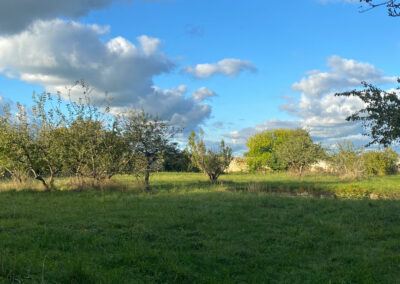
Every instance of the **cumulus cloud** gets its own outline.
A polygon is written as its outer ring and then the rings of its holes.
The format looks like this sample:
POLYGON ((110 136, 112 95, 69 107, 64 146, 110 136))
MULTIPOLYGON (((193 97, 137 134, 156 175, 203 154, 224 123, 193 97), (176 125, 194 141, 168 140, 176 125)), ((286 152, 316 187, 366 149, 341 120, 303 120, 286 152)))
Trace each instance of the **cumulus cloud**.
POLYGON ((198 101, 202 101, 212 97, 216 96, 216 93, 212 90, 205 87, 201 87, 193 92, 192 95, 193 98, 198 101))
POLYGON ((362 135, 363 129, 359 123, 355 122, 347 122, 345 118, 366 106, 360 99, 353 97, 338 97, 334 95, 336 91, 339 91, 350 88, 356 88, 361 86, 361 81, 377 84, 391 83, 396 81, 396 77, 388 77, 374 66, 370 64, 353 60, 341 58, 337 56, 333 56, 328 59, 329 72, 311 71, 309 75, 293 85, 294 90, 301 92, 300 99, 295 99, 292 97, 286 99, 288 102, 280 106, 281 110, 289 114, 298 118, 297 120, 277 120, 271 119, 254 127, 247 128, 227 134, 226 137, 230 138, 234 144, 243 145, 249 136, 261 131, 279 128, 303 128, 309 131, 314 140, 321 142, 326 146, 331 145, 343 140, 351 140, 358 145, 366 145, 369 138, 362 135))
POLYGON ((308 72, 308 77, 304 78, 299 82, 293 83, 292 89, 313 96, 320 96, 330 91, 336 91, 350 87, 358 87, 362 81, 374 82, 378 84, 396 82, 397 78, 395 77, 385 77, 383 72, 379 70, 374 66, 370 64, 349 59, 345 59, 338 56, 332 56, 328 58, 327 66, 330 67, 330 71, 326 72, 316 70, 308 72))
POLYGON ((195 66, 189 66, 184 68, 184 72, 186 72, 198 79, 202 79, 209 78, 215 75, 224 75, 234 77, 240 73, 244 71, 257 72, 256 68, 250 61, 237 59, 228 58, 222 60, 217 63, 211 63, 199 64, 195 66))
MULTIPOLYGON (((210 116, 211 107, 192 97, 186 97, 187 90, 184 85, 170 90, 163 90, 154 86, 153 77, 160 74, 170 72, 174 67, 174 63, 161 51, 162 43, 159 39, 146 36, 137 37, 137 44, 122 37, 117 37, 105 42, 100 39, 101 35, 108 32, 107 28, 94 25, 86 25, 72 21, 52 20, 50 21, 37 21, 26 30, 18 34, 0 37, 0 73, 28 82, 42 85, 49 91, 65 91, 65 87, 81 77, 95 89, 92 93, 94 103, 103 100, 106 90, 112 101, 113 111, 117 112, 132 106, 140 108, 189 128, 197 126, 210 116)), ((72 98, 76 98, 79 94, 72 93, 72 98)))
POLYGON ((11 34, 20 32, 25 29, 36 20, 48 20, 62 17, 76 19, 82 17, 87 16, 90 11, 95 10, 99 10, 109 7, 113 2, 122 1, 128 2, 129 0, 60 0, 11 0, 0 0, 0 34, 11 34))

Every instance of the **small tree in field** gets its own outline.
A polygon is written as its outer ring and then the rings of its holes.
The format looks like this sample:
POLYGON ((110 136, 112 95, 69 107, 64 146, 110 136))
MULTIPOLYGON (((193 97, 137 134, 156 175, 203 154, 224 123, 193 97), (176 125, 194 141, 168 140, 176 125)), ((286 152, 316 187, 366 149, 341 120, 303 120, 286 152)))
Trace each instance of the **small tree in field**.
POLYGON ((132 158, 130 161, 131 169, 136 176, 144 175, 144 183, 147 189, 149 186, 149 181, 150 173, 162 167, 162 157, 164 152, 170 144, 171 140, 179 130, 174 127, 169 125, 168 121, 164 121, 147 113, 143 110, 139 111, 132 109, 127 115, 121 118, 122 122, 123 134, 127 142, 129 154, 132 158))
POLYGON ((0 148, 0 155, 4 163, 6 171, 13 177, 21 181, 21 173, 30 174, 37 180, 40 181, 47 190, 54 188, 54 178, 62 169, 62 162, 59 154, 60 148, 56 147, 58 137, 57 130, 62 125, 63 115, 57 110, 57 106, 61 103, 61 98, 55 98, 49 93, 33 94, 33 107, 28 111, 26 107, 17 103, 17 109, 16 113, 11 112, 10 108, 5 108, 5 114, 1 119, 0 131, 2 136, 0 148))
POLYGON ((297 129, 291 133, 286 140, 280 147, 277 153, 280 161, 285 164, 290 168, 296 171, 299 175, 301 177, 305 169, 306 169, 322 157, 324 153, 320 145, 313 142, 309 134, 306 130, 301 129, 297 129))
POLYGON ((205 133, 201 132, 198 139, 193 131, 188 139, 189 141, 189 149, 193 163, 202 171, 208 176, 211 182, 216 182, 221 174, 222 174, 229 165, 232 160, 232 149, 228 146, 226 146, 223 140, 222 140, 218 150, 207 149, 203 138, 205 133))

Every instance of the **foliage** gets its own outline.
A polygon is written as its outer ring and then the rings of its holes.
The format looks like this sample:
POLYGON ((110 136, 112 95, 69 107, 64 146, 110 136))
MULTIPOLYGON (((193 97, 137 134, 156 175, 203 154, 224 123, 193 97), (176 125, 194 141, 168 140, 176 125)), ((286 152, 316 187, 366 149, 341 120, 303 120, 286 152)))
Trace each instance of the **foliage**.
POLYGON ((4 115, 0 116, 0 176, 6 175, 19 182, 24 182, 29 175, 41 182, 46 189, 54 189, 54 178, 59 175, 68 176, 73 176, 85 183, 91 178, 97 184, 105 182, 115 175, 134 171, 139 176, 143 176, 148 188, 150 172, 161 168, 163 152, 168 148, 170 141, 178 130, 169 126, 167 121, 162 121, 142 111, 131 110, 126 116, 115 116, 110 114, 108 104, 104 107, 96 106, 92 103, 90 94, 92 90, 82 79, 69 89, 67 94, 52 95, 48 93, 34 94, 32 109, 17 103, 17 110, 12 110, 9 106, 4 108, 4 115), (71 93, 74 88, 80 88, 83 97, 71 99, 71 93), (61 98, 69 97, 68 102, 61 98))
POLYGON ((331 154, 330 158, 331 160, 331 164, 334 169, 336 173, 343 177, 354 178, 358 178, 362 177, 365 173, 365 166, 363 160, 364 149, 355 147, 355 145, 350 141, 344 141, 337 144, 337 150, 331 154))
POLYGON ((163 161, 163 170, 169 172, 197 172, 200 170, 191 162, 191 156, 187 149, 183 150, 179 149, 176 143, 169 145, 164 152, 163 161))
POLYGON ((157 117, 154 117, 147 113, 143 110, 139 111, 132 109, 128 114, 122 117, 122 122, 123 134, 127 142, 129 155, 136 158, 131 160, 132 162, 132 168, 138 177, 143 175, 145 187, 149 187, 149 181, 150 173, 161 169, 163 153, 169 148, 170 142, 179 130, 157 117))
POLYGON ((297 129, 290 132, 286 139, 280 146, 276 153, 278 160, 281 164, 286 165, 291 169, 295 170, 301 177, 305 169, 309 168, 312 164, 316 162, 324 156, 324 152, 320 144, 315 144, 312 140, 309 134, 306 130, 301 129, 297 129))
POLYGON ((386 148, 382 150, 374 150, 365 152, 362 158, 364 163, 366 174, 371 175, 382 175, 380 176, 386 175, 393 174, 397 173, 397 169, 398 155, 395 151, 389 148, 386 148))
POLYGON ((206 174, 211 182, 216 182, 221 174, 223 174, 225 170, 229 165, 232 160, 232 150, 228 145, 227 147, 222 139, 218 150, 212 149, 207 149, 204 140, 204 134, 205 133, 201 132, 199 137, 196 137, 196 133, 192 132, 188 139, 189 143, 188 144, 193 163, 206 174))
POLYGON ((61 101, 59 97, 55 99, 48 93, 34 94, 33 99, 34 105, 29 113, 24 106, 17 103, 17 111, 14 115, 9 107, 4 108, 5 114, 2 116, 0 125, 2 137, 0 141, 0 154, 3 168, 13 177, 22 182, 21 176, 28 174, 32 174, 34 178, 42 182, 46 189, 52 189, 54 185, 54 177, 62 170, 62 162, 58 153, 58 149, 54 140, 58 137, 57 130, 60 126, 64 116, 56 109, 50 106, 54 104, 60 105, 61 101), (49 180, 44 179, 49 175, 49 180))
POLYGON ((277 153, 282 144, 287 140, 290 135, 295 130, 285 129, 278 129, 274 130, 271 130, 258 133, 250 137, 247 142, 247 146, 249 150, 247 153, 245 153, 250 170, 254 171, 257 170, 262 170, 268 168, 275 170, 280 170, 284 169, 288 166, 282 163, 279 159, 277 153))
POLYGON ((361 121, 367 133, 365 134, 372 138, 372 141, 367 144, 367 146, 377 143, 386 147, 395 142, 400 140, 400 99, 395 91, 389 92, 380 89, 373 85, 362 82, 365 89, 361 90, 355 90, 336 94, 336 96, 354 96, 359 98, 366 104, 365 108, 360 110, 345 119, 348 121, 361 121))

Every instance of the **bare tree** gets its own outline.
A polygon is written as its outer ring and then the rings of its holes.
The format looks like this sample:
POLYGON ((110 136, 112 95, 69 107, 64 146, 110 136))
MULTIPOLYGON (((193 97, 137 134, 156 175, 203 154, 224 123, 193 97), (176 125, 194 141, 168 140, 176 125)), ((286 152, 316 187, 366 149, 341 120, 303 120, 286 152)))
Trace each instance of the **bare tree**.
POLYGON ((389 16, 393 17, 397 17, 400 16, 400 1, 398 0, 381 1, 373 0, 360 0, 361 3, 365 3, 365 5, 361 7, 361 12, 363 12, 379 7, 383 6, 387 7, 389 16))

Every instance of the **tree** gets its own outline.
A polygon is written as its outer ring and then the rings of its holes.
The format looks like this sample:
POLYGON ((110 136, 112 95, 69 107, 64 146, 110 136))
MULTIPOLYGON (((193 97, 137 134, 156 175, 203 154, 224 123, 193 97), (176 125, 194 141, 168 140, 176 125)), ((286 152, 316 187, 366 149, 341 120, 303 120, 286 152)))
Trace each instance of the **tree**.
POLYGON ((187 149, 181 150, 176 143, 173 143, 168 146, 164 152, 163 159, 163 170, 169 172, 187 172, 194 171, 198 172, 199 171, 196 166, 194 166, 191 160, 191 156, 187 149))
POLYGON ((301 177, 304 171, 304 170, 323 157, 324 153, 320 144, 315 144, 312 140, 309 134, 306 130, 300 129, 296 129, 288 135, 287 139, 282 143, 277 152, 277 156, 279 160, 282 164, 286 164, 290 168, 296 171, 299 175, 301 177))
POLYGON ((383 6, 387 7, 389 16, 394 17, 400 16, 400 1, 398 0, 381 1, 373 0, 360 0, 361 3, 366 3, 367 7, 367 8, 362 10, 362 12, 378 7, 383 6))
POLYGON ((126 142, 122 134, 122 130, 119 117, 110 114, 108 103, 102 108, 94 105, 91 100, 91 93, 92 89, 86 84, 84 80, 79 80, 68 91, 69 101, 65 106, 67 113, 64 117, 63 138, 60 146, 62 159, 64 166, 64 173, 73 174, 79 181, 85 181, 80 178, 89 178, 96 182, 103 181, 110 178, 117 173, 121 172, 128 162, 128 157, 126 142), (82 97, 76 100, 72 100, 70 95, 73 88, 80 88, 82 97))
POLYGON ((164 121, 157 117, 154 117, 143 110, 139 111, 133 109, 128 112, 128 114, 122 117, 122 122, 123 134, 128 144, 129 152, 132 158, 130 162, 131 166, 131 169, 138 173, 143 173, 145 186, 149 189, 149 181, 150 173, 160 168, 162 160, 163 152, 169 147, 171 140, 180 130, 170 125, 168 121, 164 121))
POLYGON ((338 93, 334 95, 339 96, 354 96, 359 98, 365 103, 366 107, 346 118, 347 121, 360 121, 367 132, 363 134, 369 136, 372 140, 365 146, 368 146, 377 143, 386 147, 395 142, 400 141, 400 100, 395 91, 388 92, 378 88, 376 86, 362 82, 364 89, 362 90, 353 90, 348 92, 338 93))
POLYGON ((287 166, 286 164, 282 164, 277 155, 277 153, 282 144, 285 142, 294 130, 286 129, 277 129, 275 130, 270 130, 255 134, 256 135, 251 136, 247 142, 247 146, 249 150, 245 155, 250 169, 253 170, 259 170, 264 169, 267 167, 273 170, 284 170, 287 166))
POLYGON ((193 163, 202 171, 206 174, 211 182, 216 182, 221 174, 226 170, 232 160, 232 150, 228 145, 227 147, 222 139, 218 149, 207 149, 204 140, 204 132, 200 132, 200 137, 196 137, 195 132, 192 132, 188 139, 189 152, 190 152, 193 163))
POLYGON ((17 113, 12 113, 9 107, 5 109, 5 114, 1 120, 0 130, 3 137, 1 140, 0 150, 2 159, 5 164, 5 170, 20 181, 22 179, 17 177, 17 173, 21 174, 21 171, 29 172, 36 180, 40 181, 47 190, 54 188, 54 179, 57 174, 61 172, 62 166, 62 162, 58 153, 59 150, 56 141, 57 137, 56 132, 62 123, 63 119, 63 115, 59 112, 57 106, 62 102, 59 97, 55 99, 51 94, 47 93, 35 94, 34 92, 33 97, 34 106, 28 111, 26 107, 17 103, 17 113), (49 177, 48 181, 45 177, 49 177))

